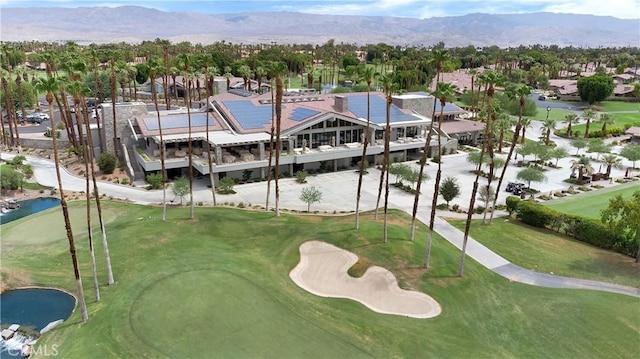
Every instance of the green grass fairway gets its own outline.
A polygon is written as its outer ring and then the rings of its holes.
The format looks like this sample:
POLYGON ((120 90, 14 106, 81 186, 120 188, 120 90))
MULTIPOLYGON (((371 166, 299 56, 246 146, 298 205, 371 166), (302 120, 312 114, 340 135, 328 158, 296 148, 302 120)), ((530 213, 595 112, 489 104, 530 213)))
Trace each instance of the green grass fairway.
MULTIPOLYGON (((510 261, 525 268, 544 273, 553 273, 558 275, 595 280, 640 288, 640 265, 634 263, 634 259, 612 251, 608 251, 574 240, 569 237, 557 234, 551 231, 529 226, 514 220, 506 220, 506 218, 496 218, 492 225, 482 225, 480 220, 472 223, 471 236, 484 245, 510 261)), ((450 222, 457 228, 464 230, 465 222, 460 220, 450 222)))
POLYGON ((613 101, 605 101, 596 105, 602 109, 602 111, 610 112, 615 111, 640 111, 640 104, 631 102, 613 101))
MULTIPOLYGON (((562 290, 537 287, 508 281, 467 258, 464 279, 456 276, 461 252, 438 236, 434 238, 430 271, 421 268, 425 252, 426 226, 419 225, 416 242, 408 242, 409 219, 406 214, 391 210, 389 221, 389 243, 382 243, 382 220, 374 221, 369 213, 361 216, 360 231, 353 230, 353 216, 295 216, 224 208, 196 208, 196 220, 188 220, 189 208, 169 208, 167 222, 161 221, 162 208, 108 202, 109 211, 118 215, 107 227, 116 283, 112 287, 101 286, 102 301, 94 300, 86 236, 79 232, 75 235, 90 319, 81 325, 77 309, 71 318, 40 339, 37 346, 56 346, 60 357, 69 358, 355 358, 360 357, 393 358, 512 357, 569 358, 635 358, 640 330, 640 299, 617 294, 582 290, 562 290), (442 305, 442 315, 432 319, 417 319, 376 313, 353 300, 317 297, 299 288, 287 275, 299 260, 299 246, 307 240, 321 240, 355 252, 361 257, 360 265, 373 264, 387 268, 397 276, 401 288, 423 291, 442 305)), ((37 244, 22 242, 27 218, 2 225, 2 282, 17 285, 48 285, 76 291, 66 240, 42 240, 37 244), (6 251, 4 244, 10 242, 14 246, 6 251)), ((100 283, 106 283, 101 245, 96 245, 100 283)), ((73 221, 83 223, 82 203, 72 203, 73 221)), ((39 239, 63 226, 61 222, 51 222, 39 239)), ((51 212, 61 218, 58 208, 51 212)))
MULTIPOLYGON (((549 118, 554 119, 558 122, 562 121, 566 115, 573 112, 568 110, 552 108, 549 112, 549 118)), ((547 113, 546 108, 539 108, 538 107, 536 115, 532 118, 537 121, 542 121, 546 119, 547 115, 547 113)))
POLYGON ((637 182, 632 182, 626 184, 582 193, 549 201, 544 204, 559 211, 587 217, 599 219, 601 216, 601 211, 607 207, 610 199, 619 194, 626 199, 630 199, 633 193, 640 190, 640 187, 637 182))
MULTIPOLYGON (((609 128, 614 127, 619 127, 624 129, 626 124, 631 126, 635 124, 640 123, 640 117, 638 114, 628 113, 616 113, 611 115, 615 118, 615 123, 612 125, 608 125, 609 128)), ((582 121, 578 124, 572 126, 572 131, 580 131, 580 135, 584 135, 586 129, 586 125, 584 121, 582 121)), ((602 123, 598 121, 592 121, 590 125, 590 132, 599 132, 602 127, 602 123)), ((558 128, 566 128, 566 124, 564 124, 561 120, 558 124, 558 128)))

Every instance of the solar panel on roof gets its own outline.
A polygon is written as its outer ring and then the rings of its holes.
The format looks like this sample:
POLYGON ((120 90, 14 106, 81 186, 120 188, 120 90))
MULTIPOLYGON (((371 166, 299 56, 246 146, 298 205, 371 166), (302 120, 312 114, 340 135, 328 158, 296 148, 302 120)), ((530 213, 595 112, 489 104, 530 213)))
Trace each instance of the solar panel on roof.
MULTIPOLYGON (((370 120, 375 123, 386 123, 386 99, 376 96, 370 96, 370 120)), ((348 96, 348 106, 349 110, 361 118, 367 118, 367 96, 365 95, 348 96)), ((419 120, 418 118, 409 114, 406 114, 395 106, 391 104, 390 113, 390 123, 406 121, 412 121, 419 120)))
MULTIPOLYGON (((187 114, 177 114, 162 117, 161 120, 163 129, 189 128, 189 119, 187 114)), ((205 113, 197 113, 195 114, 191 114, 191 126, 194 127, 206 126, 208 117, 209 126, 213 127, 217 124, 212 118, 205 113)), ((144 118, 144 122, 147 129, 152 131, 159 130, 157 118, 144 118)))
POLYGON ((314 110, 313 110, 306 108, 299 107, 294 109, 293 113, 291 114, 290 119, 296 121, 301 121, 305 119, 320 113, 320 111, 314 110))
POLYGON ((271 122, 271 106, 256 106, 251 100, 240 100, 238 101, 223 101, 223 103, 229 110, 238 123, 245 129, 258 129, 271 122))

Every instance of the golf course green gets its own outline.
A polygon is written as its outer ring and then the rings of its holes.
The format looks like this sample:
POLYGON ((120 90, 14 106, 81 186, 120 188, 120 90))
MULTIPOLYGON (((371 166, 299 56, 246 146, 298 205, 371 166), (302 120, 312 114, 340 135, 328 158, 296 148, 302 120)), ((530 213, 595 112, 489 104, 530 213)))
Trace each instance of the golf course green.
MULTIPOLYGON (((639 298, 589 290, 564 290, 536 287, 507 280, 467 258, 464 277, 457 277, 460 251, 438 236, 434 237, 430 270, 422 269, 427 231, 423 224, 417 228, 415 243, 408 241, 410 217, 392 209, 389 216, 389 243, 382 243, 382 220, 373 220, 372 214, 362 214, 359 231, 353 230, 353 216, 320 216, 283 214, 279 219, 272 213, 226 208, 196 207, 196 218, 190 221, 188 207, 169 207, 166 221, 161 220, 162 208, 106 201, 107 211, 116 215, 106 224, 116 284, 107 287, 101 245, 95 244, 102 301, 94 300, 86 232, 83 202, 70 203, 89 316, 87 323, 80 323, 79 309, 65 322, 39 340, 38 345, 55 346, 63 358, 125 358, 136 357, 163 358, 235 358, 470 357, 530 357, 631 358, 637 355, 637 341, 640 334, 639 298), (362 259, 357 265, 380 265, 395 274, 401 288, 428 293, 442 306, 442 314, 433 319, 418 319, 376 313, 354 300, 318 297, 298 287, 288 276, 300 259, 298 246, 309 240, 321 240, 356 253, 362 259)), ((2 225, 2 288, 30 285, 59 287, 76 292, 67 241, 58 231, 63 227, 60 208, 2 225), (49 227, 38 236, 38 244, 23 236, 34 234, 27 223, 46 223, 49 227)), ((100 237, 95 218, 94 237, 100 237)))

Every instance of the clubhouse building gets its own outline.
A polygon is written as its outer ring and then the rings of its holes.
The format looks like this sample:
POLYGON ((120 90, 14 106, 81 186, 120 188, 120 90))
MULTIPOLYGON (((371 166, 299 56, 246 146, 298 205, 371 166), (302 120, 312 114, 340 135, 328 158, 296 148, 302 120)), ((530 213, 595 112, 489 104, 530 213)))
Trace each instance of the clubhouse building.
MULTIPOLYGON (((161 171, 160 146, 165 146, 165 167, 169 178, 186 174, 188 170, 188 142, 192 143, 192 166, 196 176, 209 174, 212 170, 216 183, 221 178, 266 178, 268 168, 272 121, 275 115, 271 91, 260 95, 252 91, 236 90, 216 95, 201 102, 201 109, 192 109, 189 115, 186 109, 162 111, 159 116, 144 103, 116 104, 117 137, 130 172, 136 180, 143 180, 147 174, 161 171), (158 119, 162 122, 163 142, 160 141, 158 119), (209 168, 209 156, 214 164, 209 168), (191 125, 189 136, 189 116, 191 125)), ((291 175, 300 170, 313 170, 321 168, 336 171, 354 167, 361 160, 364 138, 368 135, 367 160, 370 165, 382 163, 387 113, 386 99, 383 93, 318 94, 307 91, 291 91, 284 94, 282 104, 280 147, 280 171, 291 175)), ((434 96, 419 92, 393 96, 389 111, 391 161, 404 161, 419 157, 422 153, 434 113, 434 96)), ((106 150, 113 150, 113 128, 110 104, 103 104, 103 133, 106 150)), ((442 131, 443 153, 450 153, 457 148, 459 136, 442 131)), ((465 139, 478 139, 483 127, 474 122, 471 129, 464 126, 460 131, 465 139)), ((456 121, 456 115, 464 112, 458 106, 446 104, 443 119, 447 122, 456 121)), ((437 153, 437 135, 433 135, 430 145, 432 153, 437 153)), ((436 100, 435 115, 439 118, 441 105, 436 100)))

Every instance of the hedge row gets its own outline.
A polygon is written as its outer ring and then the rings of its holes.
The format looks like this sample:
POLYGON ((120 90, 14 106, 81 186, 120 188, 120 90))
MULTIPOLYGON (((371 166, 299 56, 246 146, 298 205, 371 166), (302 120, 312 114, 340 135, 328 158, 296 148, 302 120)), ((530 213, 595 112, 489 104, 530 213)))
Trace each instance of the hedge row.
POLYGON ((567 235, 573 237, 577 240, 608 250, 613 250, 620 253, 634 257, 636 255, 637 247, 634 243, 615 233, 599 220, 563 213, 533 201, 521 200, 519 197, 511 196, 507 198, 507 208, 511 214, 515 210, 517 218, 526 224, 541 228, 551 229, 559 233, 562 231, 567 235))

